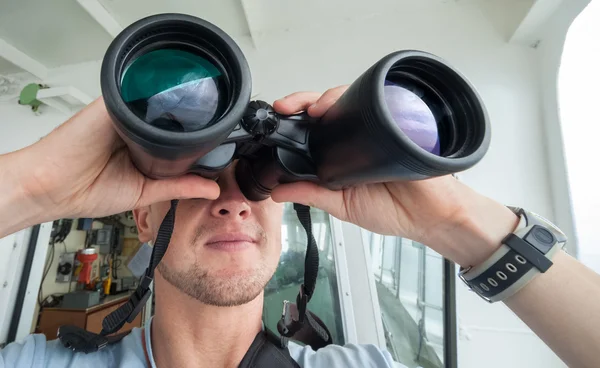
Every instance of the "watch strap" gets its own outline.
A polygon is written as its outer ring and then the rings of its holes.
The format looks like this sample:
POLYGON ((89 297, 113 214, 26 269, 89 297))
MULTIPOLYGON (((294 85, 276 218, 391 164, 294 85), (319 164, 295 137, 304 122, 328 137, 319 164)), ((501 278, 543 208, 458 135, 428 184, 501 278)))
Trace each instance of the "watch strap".
POLYGON ((539 274, 547 271, 552 265, 551 260, 556 252, 563 247, 566 241, 566 236, 554 225, 542 217, 531 212, 515 207, 508 207, 521 218, 516 230, 512 233, 506 236, 500 248, 487 260, 478 266, 461 269, 459 276, 474 292, 490 303, 503 300, 514 294, 539 274))

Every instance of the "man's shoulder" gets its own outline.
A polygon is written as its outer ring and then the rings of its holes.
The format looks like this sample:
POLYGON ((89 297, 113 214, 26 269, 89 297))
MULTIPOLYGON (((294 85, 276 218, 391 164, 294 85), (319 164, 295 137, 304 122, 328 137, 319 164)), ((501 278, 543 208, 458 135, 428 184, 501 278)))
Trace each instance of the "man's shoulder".
POLYGON ((100 351, 88 354, 75 352, 64 347, 58 339, 47 341, 44 335, 40 334, 29 335, 21 342, 10 344, 0 351, 0 368, 16 367, 33 368, 46 367, 51 368, 62 367, 145 367, 145 358, 141 341, 141 329, 135 329, 119 342, 108 346, 100 351))
POLYGON ((308 346, 302 346, 290 341, 288 345, 291 357, 303 368, 340 367, 380 367, 401 368, 399 364, 394 362, 389 352, 375 345, 369 344, 360 344, 330 345, 315 351, 308 346))

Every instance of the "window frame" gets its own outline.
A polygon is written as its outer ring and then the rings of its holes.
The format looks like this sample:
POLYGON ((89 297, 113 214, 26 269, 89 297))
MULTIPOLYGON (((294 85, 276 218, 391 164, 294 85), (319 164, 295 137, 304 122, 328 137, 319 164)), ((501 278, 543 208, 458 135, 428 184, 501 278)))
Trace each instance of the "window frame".
POLYGON ((351 287, 348 268, 346 250, 346 245, 343 232, 342 221, 328 214, 330 224, 331 236, 338 288, 342 323, 344 335, 344 340, 346 344, 350 343, 354 344, 358 343, 355 315, 351 292, 351 287))
MULTIPOLYGON (((345 244, 348 248, 348 252, 354 253, 350 256, 361 256, 365 258, 360 260, 364 262, 369 286, 369 295, 371 302, 370 308, 358 307, 362 309, 353 311, 363 319, 373 315, 374 323, 370 323, 376 331, 377 339, 370 338, 367 342, 363 339, 358 343, 372 343, 377 345, 383 349, 387 349, 385 341, 383 324, 381 320, 381 311, 379 303, 379 299, 375 287, 375 276, 371 266, 371 252, 368 244, 364 244, 361 232, 361 228, 352 224, 344 223, 343 228, 345 234, 350 238, 345 244), (356 235, 352 232, 356 230, 356 235)), ((442 256, 443 264, 442 270, 443 280, 443 325, 444 329, 443 336, 444 340, 443 345, 444 366, 450 368, 455 368, 458 366, 457 357, 457 343, 458 339, 457 318, 456 283, 457 274, 455 264, 442 256)), ((366 298, 365 290, 361 290, 354 285, 354 292, 358 294, 358 298, 366 298)), ((352 272, 359 274, 355 277, 360 277, 362 274, 357 269, 352 272)))

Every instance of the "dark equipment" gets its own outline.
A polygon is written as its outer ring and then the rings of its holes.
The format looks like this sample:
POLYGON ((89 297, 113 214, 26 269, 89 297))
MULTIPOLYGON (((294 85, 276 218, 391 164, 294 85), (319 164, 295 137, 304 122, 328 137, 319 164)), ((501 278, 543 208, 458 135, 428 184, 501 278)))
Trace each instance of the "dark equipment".
POLYGON ((69 234, 70 233, 73 221, 72 219, 60 219, 62 220, 57 220, 53 222, 53 226, 50 237, 50 244, 60 243, 65 241, 69 234))
POLYGON ((277 184, 298 181, 312 181, 331 189, 339 189, 366 183, 424 179, 458 172, 473 166, 484 156, 490 142, 490 129, 485 109, 476 91, 462 75, 438 57, 421 51, 400 51, 387 55, 362 74, 318 122, 304 113, 288 116, 277 114, 270 105, 262 101, 250 101, 251 87, 250 70, 242 51, 226 33, 204 20, 181 14, 160 14, 135 22, 115 38, 104 57, 101 74, 101 85, 105 104, 140 171, 152 178, 163 178, 195 173, 208 178, 215 178, 237 158, 236 177, 243 194, 250 200, 264 200, 277 184))
POLYGON ((110 225, 104 224, 102 229, 91 230, 91 235, 90 244, 97 245, 99 248, 99 253, 104 254, 120 254, 122 251, 124 240, 124 227, 120 222, 116 222, 110 225))
POLYGON ((61 306, 64 308, 75 309, 85 309, 96 305, 100 303, 100 292, 95 290, 96 291, 88 290, 78 290, 76 291, 70 292, 64 295, 61 306))

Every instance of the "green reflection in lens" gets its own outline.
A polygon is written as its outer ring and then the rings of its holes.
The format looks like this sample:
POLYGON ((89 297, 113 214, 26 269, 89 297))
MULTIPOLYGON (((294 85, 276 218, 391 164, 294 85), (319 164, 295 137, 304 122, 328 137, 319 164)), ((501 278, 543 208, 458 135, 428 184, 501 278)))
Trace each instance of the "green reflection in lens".
POLYGON ((224 111, 226 103, 225 83, 223 74, 216 66, 206 59, 193 53, 175 49, 161 49, 144 54, 131 63, 124 73, 121 82, 121 96, 131 111, 147 123, 166 130, 187 132, 200 130, 212 124, 224 111))

